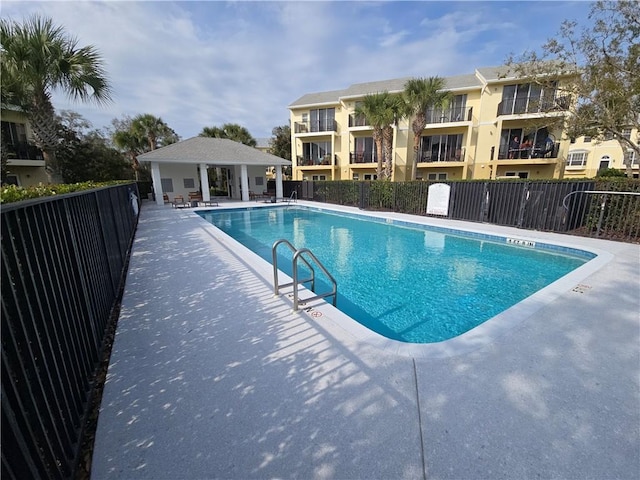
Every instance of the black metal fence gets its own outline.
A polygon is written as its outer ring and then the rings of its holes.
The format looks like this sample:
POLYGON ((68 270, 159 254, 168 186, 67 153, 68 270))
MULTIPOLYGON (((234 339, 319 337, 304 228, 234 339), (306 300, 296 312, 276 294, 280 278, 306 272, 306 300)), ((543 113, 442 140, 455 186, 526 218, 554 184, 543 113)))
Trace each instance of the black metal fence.
POLYGON ((118 299, 137 222, 140 203, 136 184, 129 184, 15 203, 1 208, 1 319, 2 345, 1 382, 2 460, 1 475, 3 479, 71 478, 76 468, 95 370, 101 358, 106 327, 118 299))
MULTIPOLYGON (((527 229, 549 231, 634 242, 640 242, 640 180, 587 180, 565 181, 550 180, 530 181, 472 181, 442 182, 451 186, 447 218, 477 222, 483 222, 527 229)), ((427 216, 427 205, 430 185, 436 182, 384 182, 328 181, 322 182, 300 181, 284 182, 284 195, 288 196, 295 190, 299 198, 374 210, 391 211, 427 216)))

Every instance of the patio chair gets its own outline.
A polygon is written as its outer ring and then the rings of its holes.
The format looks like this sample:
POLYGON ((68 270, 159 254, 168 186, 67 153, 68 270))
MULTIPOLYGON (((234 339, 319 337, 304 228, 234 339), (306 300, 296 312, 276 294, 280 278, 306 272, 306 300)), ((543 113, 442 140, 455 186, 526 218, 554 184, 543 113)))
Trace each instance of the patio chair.
POLYGON ((164 203, 170 203, 170 201, 168 195, 169 194, 163 193, 163 199, 164 203))
POLYGON ((190 206, 190 203, 186 202, 185 201, 182 195, 176 195, 172 203, 172 207, 175 208, 182 208, 190 206))

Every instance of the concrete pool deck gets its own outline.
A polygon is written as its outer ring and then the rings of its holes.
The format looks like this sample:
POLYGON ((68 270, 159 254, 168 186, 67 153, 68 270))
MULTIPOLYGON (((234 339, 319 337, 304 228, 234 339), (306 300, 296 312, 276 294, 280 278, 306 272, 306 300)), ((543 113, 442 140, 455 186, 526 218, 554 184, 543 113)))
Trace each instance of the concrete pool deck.
POLYGON ((273 296, 273 269, 254 254, 244 254, 232 240, 189 210, 160 207, 144 202, 137 230, 96 435, 91 478, 189 479, 206 478, 396 479, 637 478, 640 467, 640 246, 630 244, 487 225, 384 213, 388 218, 415 220, 441 226, 596 250, 602 254, 595 268, 589 267, 502 322, 496 330, 446 349, 397 346, 363 333, 326 305, 313 304, 310 311, 293 313, 289 295, 273 296))

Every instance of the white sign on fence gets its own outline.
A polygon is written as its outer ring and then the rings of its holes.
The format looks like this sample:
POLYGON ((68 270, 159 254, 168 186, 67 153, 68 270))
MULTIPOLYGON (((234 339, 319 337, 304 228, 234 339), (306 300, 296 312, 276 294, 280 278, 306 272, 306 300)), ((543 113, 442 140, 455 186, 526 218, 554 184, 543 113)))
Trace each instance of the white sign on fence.
POLYGON ((427 207, 426 213, 432 215, 438 215, 447 216, 448 214, 450 191, 450 185, 439 183, 430 186, 428 190, 427 207))

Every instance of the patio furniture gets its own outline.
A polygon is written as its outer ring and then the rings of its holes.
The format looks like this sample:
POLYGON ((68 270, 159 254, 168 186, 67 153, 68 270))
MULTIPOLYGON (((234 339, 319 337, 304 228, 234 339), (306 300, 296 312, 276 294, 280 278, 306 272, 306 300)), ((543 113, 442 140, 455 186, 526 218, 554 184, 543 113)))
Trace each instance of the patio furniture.
POLYGON ((180 208, 189 207, 191 203, 185 202, 185 201, 182 195, 176 195, 172 203, 172 207, 175 208, 180 208))

